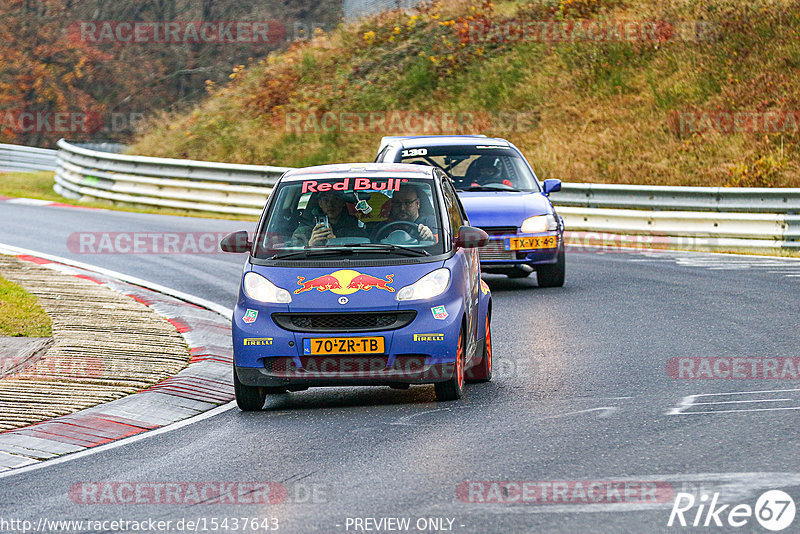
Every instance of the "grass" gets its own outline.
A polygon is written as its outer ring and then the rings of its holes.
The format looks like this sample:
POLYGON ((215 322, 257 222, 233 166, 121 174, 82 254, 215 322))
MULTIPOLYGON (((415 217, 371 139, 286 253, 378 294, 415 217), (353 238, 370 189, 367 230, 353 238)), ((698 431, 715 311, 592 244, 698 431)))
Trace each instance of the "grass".
POLYGON ((18 173, 0 174, 0 196, 40 199, 80 206, 115 210, 129 212, 178 216, 249 221, 256 221, 258 217, 243 215, 212 213, 189 210, 169 208, 164 208, 142 205, 136 205, 107 201, 82 201, 66 198, 56 193, 53 189, 54 180, 52 172, 39 172, 35 173, 18 173))
POLYGON ((0 335, 15 337, 50 337, 52 334, 50 318, 39 305, 36 297, 27 292, 19 286, 0 277, 0 335))
POLYGON ((475 125, 479 132, 508 138, 521 148, 542 178, 556 177, 571 182, 704 186, 800 187, 800 133, 686 133, 677 128, 674 118, 684 111, 763 111, 800 109, 800 86, 794 82, 800 73, 800 3, 796 0, 727 0, 656 2, 641 0, 554 0, 518 1, 446 0, 415 13, 391 12, 345 26, 235 71, 228 86, 210 89, 210 97, 190 112, 165 113, 153 120, 131 149, 131 153, 242 163, 296 166, 346 161, 372 161, 381 135, 411 133, 382 131, 290 133, 283 118, 288 111, 306 113, 407 110, 527 113, 537 118, 516 128, 497 123, 475 125), (571 19, 604 19, 624 21, 702 21, 710 30, 697 39, 669 39, 662 42, 534 42, 522 39, 462 39, 459 29, 482 22, 499 27, 510 21, 567 20, 571 19))

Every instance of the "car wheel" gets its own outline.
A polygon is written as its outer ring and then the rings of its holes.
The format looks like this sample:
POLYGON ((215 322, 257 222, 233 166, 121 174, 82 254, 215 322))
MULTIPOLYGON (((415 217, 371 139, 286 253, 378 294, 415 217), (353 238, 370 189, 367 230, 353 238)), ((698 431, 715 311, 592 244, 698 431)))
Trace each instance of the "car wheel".
POLYGON ((455 371, 454 375, 451 379, 444 382, 438 382, 434 384, 436 397, 437 401, 448 401, 457 400, 461 398, 463 392, 464 378, 463 359, 464 361, 464 339, 463 328, 459 335, 457 350, 456 354, 455 371))
POLYGON ((489 314, 487 312, 486 323, 486 334, 483 352, 481 362, 467 370, 468 382, 475 383, 487 382, 491 381, 492 375, 492 356, 491 333, 491 323, 489 314))
POLYGON ((266 398, 266 393, 265 388, 249 386, 242 384, 237 375, 235 368, 233 372, 235 397, 239 408, 243 411, 258 411, 263 408, 266 398))
POLYGON ((557 254, 557 261, 555 264, 547 265, 542 265, 537 268, 537 279, 539 287, 561 287, 564 285, 565 277, 565 253, 562 245, 557 254))

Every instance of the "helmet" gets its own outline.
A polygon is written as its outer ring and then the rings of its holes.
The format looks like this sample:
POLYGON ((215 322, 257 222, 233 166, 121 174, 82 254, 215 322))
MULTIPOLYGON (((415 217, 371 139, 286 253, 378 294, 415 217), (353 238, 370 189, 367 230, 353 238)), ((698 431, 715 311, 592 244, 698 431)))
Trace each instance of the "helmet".
POLYGON ((468 176, 469 179, 480 184, 484 184, 498 182, 500 181, 501 169, 495 165, 496 158, 489 156, 481 156, 470 165, 468 176))

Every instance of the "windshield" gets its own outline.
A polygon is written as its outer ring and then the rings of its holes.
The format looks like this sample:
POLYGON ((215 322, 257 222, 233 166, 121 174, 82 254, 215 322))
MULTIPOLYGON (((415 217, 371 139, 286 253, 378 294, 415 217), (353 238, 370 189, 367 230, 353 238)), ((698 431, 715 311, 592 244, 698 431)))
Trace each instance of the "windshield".
POLYGON ((398 162, 435 166, 440 168, 450 175, 457 190, 503 190, 540 191, 537 180, 526 163, 514 149, 501 147, 476 145, 478 146, 451 146, 405 149, 401 151, 398 162))
POLYGON ((280 183, 273 192, 274 199, 256 237, 256 258, 300 260, 310 257, 323 257, 327 259, 356 255, 370 257, 383 256, 425 256, 444 253, 438 204, 431 179, 352 177, 322 179, 316 178, 280 183))

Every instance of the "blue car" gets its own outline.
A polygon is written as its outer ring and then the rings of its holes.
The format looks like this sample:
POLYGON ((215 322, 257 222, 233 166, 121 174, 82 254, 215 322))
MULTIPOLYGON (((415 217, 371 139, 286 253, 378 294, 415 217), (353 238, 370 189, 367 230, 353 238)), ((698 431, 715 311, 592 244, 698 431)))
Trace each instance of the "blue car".
POLYGON ((477 249, 489 239, 484 231, 471 227, 451 180, 440 168, 416 165, 366 163, 320 166, 288 171, 279 180, 270 195, 252 241, 246 231, 235 232, 220 242, 225 252, 249 252, 232 321, 235 395, 241 410, 261 410, 268 395, 320 386, 382 385, 405 390, 412 384, 434 384, 437 401, 460 399, 465 381, 490 381, 492 373, 491 324, 491 293, 482 279, 477 249))
POLYGON ((513 278, 527 277, 535 270, 539 287, 562 287, 565 279, 564 223, 549 199, 549 194, 561 190, 561 180, 549 179, 540 184, 532 168, 519 150, 507 140, 476 135, 457 136, 430 136, 384 137, 375 162, 394 162, 435 166, 445 171, 451 178, 472 223, 488 233, 490 241, 480 252, 480 262, 484 272, 505 274, 513 278))

